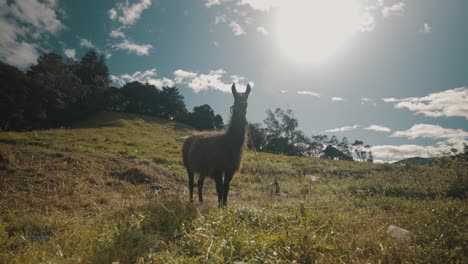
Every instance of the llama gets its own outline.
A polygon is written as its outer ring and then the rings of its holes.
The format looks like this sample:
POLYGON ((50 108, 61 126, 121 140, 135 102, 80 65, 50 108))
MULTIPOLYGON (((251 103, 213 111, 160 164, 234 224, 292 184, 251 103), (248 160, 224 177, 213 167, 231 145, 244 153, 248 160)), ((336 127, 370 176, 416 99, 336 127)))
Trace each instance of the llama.
POLYGON ((238 93, 234 83, 231 88, 234 99, 234 103, 231 109, 232 116, 229 128, 223 132, 207 132, 196 134, 188 138, 184 143, 182 152, 183 164, 186 168, 189 180, 190 201, 193 202, 194 173, 199 173, 198 188, 199 201, 203 203, 202 191, 205 177, 207 176, 215 180, 218 199, 218 206, 225 206, 227 203, 227 198, 231 181, 234 174, 240 169, 243 150, 244 150, 247 137, 246 132, 247 121, 246 118, 247 100, 252 87, 248 84, 245 93, 238 93))

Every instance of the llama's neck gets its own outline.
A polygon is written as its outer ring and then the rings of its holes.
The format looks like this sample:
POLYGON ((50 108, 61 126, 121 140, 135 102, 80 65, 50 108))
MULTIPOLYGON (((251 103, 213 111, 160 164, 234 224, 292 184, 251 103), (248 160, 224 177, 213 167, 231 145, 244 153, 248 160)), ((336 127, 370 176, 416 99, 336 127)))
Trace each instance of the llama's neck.
POLYGON ((245 116, 242 115, 235 112, 234 112, 231 118, 231 120, 229 128, 226 134, 231 138, 232 146, 236 148, 239 147, 240 150, 243 146, 245 141, 246 133, 246 128, 247 122, 245 116))

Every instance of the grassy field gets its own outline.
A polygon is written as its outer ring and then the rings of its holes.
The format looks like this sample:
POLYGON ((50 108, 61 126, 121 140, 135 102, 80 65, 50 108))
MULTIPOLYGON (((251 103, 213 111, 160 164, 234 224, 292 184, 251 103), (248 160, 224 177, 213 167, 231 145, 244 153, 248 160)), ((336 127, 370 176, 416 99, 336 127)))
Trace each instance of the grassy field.
POLYGON ((253 153, 246 152, 242 171, 233 178, 228 208, 218 209, 213 181, 207 180, 205 187, 205 203, 188 203, 187 180, 180 159, 181 144, 174 139, 194 132, 189 127, 160 119, 126 114, 103 113, 71 129, 59 129, 17 133, 0 131, 0 263, 205 263, 444 263, 466 263, 468 254, 467 165, 453 160, 440 167, 402 166, 290 157, 259 153, 263 171, 259 171, 253 153), (407 240, 395 239, 386 232, 391 224, 411 231, 407 240), (282 193, 275 195, 272 183, 277 175, 282 193))

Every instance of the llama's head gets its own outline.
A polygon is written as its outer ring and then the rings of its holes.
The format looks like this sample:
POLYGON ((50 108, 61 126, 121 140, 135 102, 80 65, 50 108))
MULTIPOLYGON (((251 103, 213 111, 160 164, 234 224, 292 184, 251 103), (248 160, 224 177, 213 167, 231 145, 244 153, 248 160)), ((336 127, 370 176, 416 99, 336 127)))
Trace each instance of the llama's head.
POLYGON ((231 88, 234 98, 234 103, 232 107, 231 106, 231 110, 233 113, 237 113, 245 117, 246 113, 247 105, 247 100, 250 93, 251 89, 250 85, 248 84, 245 92, 243 93, 239 93, 237 92, 235 84, 233 84, 231 88))

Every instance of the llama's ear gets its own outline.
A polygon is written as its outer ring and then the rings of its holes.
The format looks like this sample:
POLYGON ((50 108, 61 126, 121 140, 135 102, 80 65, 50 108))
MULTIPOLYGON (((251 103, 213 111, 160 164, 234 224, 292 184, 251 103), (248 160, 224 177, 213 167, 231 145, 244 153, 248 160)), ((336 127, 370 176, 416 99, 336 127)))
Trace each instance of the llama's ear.
POLYGON ((247 84, 247 86, 245 94, 247 97, 249 95, 251 91, 251 87, 250 84, 247 84))
POLYGON ((238 93, 237 92, 235 84, 233 84, 231 88, 232 92, 234 96, 237 96, 238 93))

